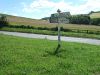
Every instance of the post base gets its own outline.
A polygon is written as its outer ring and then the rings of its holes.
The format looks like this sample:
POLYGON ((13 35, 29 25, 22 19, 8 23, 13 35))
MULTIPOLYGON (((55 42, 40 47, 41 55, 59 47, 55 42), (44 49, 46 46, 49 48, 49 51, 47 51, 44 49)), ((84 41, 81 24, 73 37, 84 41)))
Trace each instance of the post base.
POLYGON ((54 53, 55 54, 57 54, 61 46, 59 43, 54 53))

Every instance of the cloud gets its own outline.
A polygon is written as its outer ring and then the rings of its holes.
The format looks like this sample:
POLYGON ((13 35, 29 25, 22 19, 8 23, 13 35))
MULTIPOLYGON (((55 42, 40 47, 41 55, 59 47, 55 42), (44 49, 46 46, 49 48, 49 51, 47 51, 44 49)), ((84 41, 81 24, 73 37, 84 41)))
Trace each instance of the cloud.
POLYGON ((47 17, 48 16, 53 13, 55 13, 58 8, 62 10, 63 11, 70 11, 72 15, 73 14, 80 14, 87 13, 91 11, 96 11, 100 10, 100 3, 99 5, 100 1, 100 0, 81 0, 83 2, 85 3, 79 4, 78 5, 78 1, 80 1, 80 0, 77 0, 77 5, 76 5, 72 2, 71 1, 69 2, 66 1, 65 3, 65 0, 61 0, 57 2, 55 2, 48 0, 34 0, 32 3, 28 4, 23 3, 23 12, 28 13, 36 13, 34 12, 39 13, 41 13, 41 15, 45 15, 45 13, 47 17))
POLYGON ((81 13, 87 13, 91 11, 96 11, 100 10, 100 3, 99 5, 100 1, 100 0, 84 0, 87 1, 83 4, 79 6, 75 7, 75 12, 73 10, 72 11, 73 15, 74 13, 76 14, 81 13))
POLYGON ((51 14, 56 12, 58 8, 64 11, 66 9, 67 9, 68 6, 69 8, 71 3, 70 2, 66 3, 65 4, 64 0, 62 0, 59 2, 55 2, 48 0, 36 0, 34 1, 28 5, 24 3, 23 2, 24 9, 23 7, 23 12, 30 13, 36 13, 34 12, 39 13, 43 14, 41 15, 45 14, 47 16, 51 14))

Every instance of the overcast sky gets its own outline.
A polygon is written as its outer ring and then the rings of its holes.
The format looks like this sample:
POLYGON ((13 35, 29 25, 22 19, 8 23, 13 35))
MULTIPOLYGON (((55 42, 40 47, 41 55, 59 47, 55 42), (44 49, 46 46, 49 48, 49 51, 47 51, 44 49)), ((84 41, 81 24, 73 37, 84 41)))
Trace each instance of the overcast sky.
POLYGON ((50 16, 50 14, 55 13, 56 13, 56 12, 58 8, 61 9, 62 12, 68 12, 68 11, 72 14, 85 14, 90 12, 91 11, 100 11, 100 0, 0 0, 0 13, 3 13, 12 15, 26 17, 30 18, 39 19, 41 18, 50 16))

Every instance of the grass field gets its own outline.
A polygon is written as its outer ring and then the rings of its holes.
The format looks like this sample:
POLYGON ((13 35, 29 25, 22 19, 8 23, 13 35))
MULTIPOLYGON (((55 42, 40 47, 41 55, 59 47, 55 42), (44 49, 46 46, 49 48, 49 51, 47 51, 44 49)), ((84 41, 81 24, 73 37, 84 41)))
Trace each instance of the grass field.
POLYGON ((38 39, 30 39, 18 37, 11 36, 5 35, 0 34, 0 75, 100 75, 100 46, 85 44, 76 43, 62 42, 62 46, 59 53, 57 55, 53 55, 54 50, 55 50, 57 45, 57 41, 44 40, 38 39))

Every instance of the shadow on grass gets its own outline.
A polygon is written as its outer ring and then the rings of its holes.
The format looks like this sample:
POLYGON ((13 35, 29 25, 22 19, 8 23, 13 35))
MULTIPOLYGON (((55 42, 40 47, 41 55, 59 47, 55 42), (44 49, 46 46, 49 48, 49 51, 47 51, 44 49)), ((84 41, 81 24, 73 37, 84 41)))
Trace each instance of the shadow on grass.
POLYGON ((54 53, 54 55, 58 54, 61 47, 61 45, 59 43, 54 53))
POLYGON ((62 58, 65 58, 65 56, 63 56, 63 53, 67 51, 66 50, 62 48, 62 47, 58 45, 56 49, 55 47, 53 51, 45 51, 45 54, 43 54, 43 57, 54 56, 62 58))

